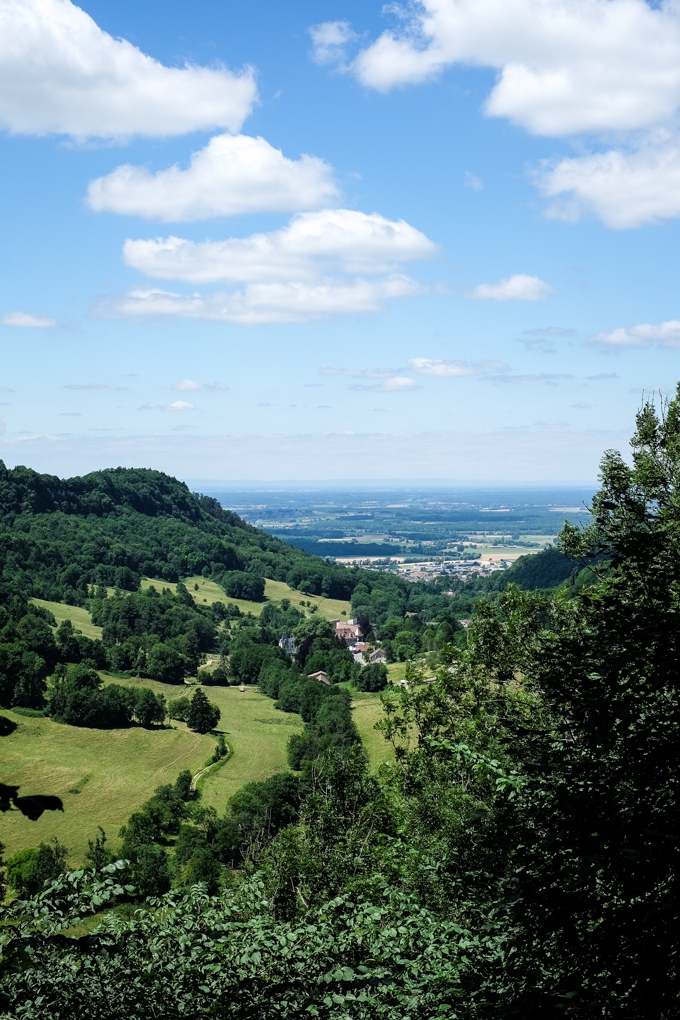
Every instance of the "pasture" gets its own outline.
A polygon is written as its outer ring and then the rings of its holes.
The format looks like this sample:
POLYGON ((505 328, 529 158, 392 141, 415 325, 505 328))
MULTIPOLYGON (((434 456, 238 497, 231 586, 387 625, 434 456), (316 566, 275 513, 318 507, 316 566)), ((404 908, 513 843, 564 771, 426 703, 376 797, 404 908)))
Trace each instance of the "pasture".
MULTIPOLYGON (((267 601, 279 602, 283 599, 289 599, 292 605, 304 612, 309 613, 312 606, 316 607, 316 612, 325 619, 332 620, 341 617, 343 613, 349 618, 351 614, 351 607, 348 601, 325 599, 320 596, 308 595, 289 587, 286 583, 267 579, 265 585, 265 599, 261 602, 256 602, 228 597, 222 589, 215 582, 200 575, 186 578, 183 582, 198 603, 211 604, 216 601, 236 604, 243 613, 250 613, 256 617, 260 615, 267 601)), ((160 591, 164 588, 168 588, 174 592, 176 588, 174 583, 143 578, 141 584, 143 591, 153 585, 160 591)))
MULTIPOLYGON (((175 721, 171 727, 149 731, 139 727, 111 730, 97 730, 58 724, 47 718, 30 718, 7 711, 2 713, 19 724, 13 735, 3 738, 3 781, 21 786, 21 794, 48 793, 62 797, 65 813, 47 812, 35 823, 13 811, 0 816, 0 841, 6 845, 6 857, 25 846, 32 846, 56 836, 70 848, 70 865, 77 866, 82 861, 88 842, 102 825, 114 850, 117 845, 120 825, 151 796, 158 785, 174 781, 180 771, 188 767, 194 775, 210 760, 216 743, 213 737, 190 732, 183 723, 175 721)), ((262 779, 287 768, 286 746, 289 735, 302 729, 301 717, 276 711, 272 701, 251 688, 242 693, 236 688, 211 687, 207 692, 211 701, 218 703, 223 714, 219 727, 234 753, 230 760, 206 775, 201 784, 203 801, 223 813, 228 798, 246 782, 262 779)), ((168 699, 179 696, 186 689, 145 680, 119 680, 118 683, 148 686, 168 699)))
POLYGON ((101 639, 103 629, 93 624, 88 610, 83 608, 68 605, 61 603, 34 598, 30 600, 36 605, 44 608, 53 613, 58 625, 66 619, 71 620, 74 628, 82 632, 83 636, 93 639, 101 639))

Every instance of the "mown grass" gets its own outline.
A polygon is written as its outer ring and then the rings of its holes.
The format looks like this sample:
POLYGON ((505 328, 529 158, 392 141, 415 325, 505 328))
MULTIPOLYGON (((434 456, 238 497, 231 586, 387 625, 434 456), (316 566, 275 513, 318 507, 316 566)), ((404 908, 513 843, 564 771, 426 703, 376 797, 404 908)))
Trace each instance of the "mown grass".
MULTIPOLYGON (((216 601, 236 604, 243 613, 250 613, 256 617, 260 615, 268 600, 278 602, 285 598, 290 600, 292 605, 308 614, 312 606, 316 607, 316 612, 325 619, 332 620, 341 617, 343 613, 349 618, 351 611, 350 602, 341 600, 325 599, 320 596, 308 595, 289 587, 286 583, 267 579, 265 585, 265 597, 262 603, 228 597, 216 583, 199 575, 186 578, 183 582, 197 602, 209 605, 216 601)), ((174 592, 177 587, 174 583, 143 578, 141 584, 142 589, 146 590, 153 585, 160 591, 166 587, 174 592)))
POLYGON ((385 717, 379 693, 370 694, 353 691, 352 716, 372 765, 378 766, 384 763, 393 764, 395 760, 393 747, 375 727, 385 717))
POLYGON ((101 730, 61 725, 48 718, 28 718, 9 711, 2 713, 19 724, 16 732, 2 740, 3 764, 2 777, 4 782, 19 785, 21 794, 48 793, 62 797, 65 812, 46 812, 34 823, 17 812, 5 813, 0 820, 0 837, 9 855, 26 846, 34 846, 55 836, 69 847, 71 864, 81 863, 89 839, 95 835, 99 824, 105 829, 113 847, 118 844, 118 830, 132 812, 148 799, 159 784, 173 781, 184 767, 196 772, 213 751, 215 739, 189 732, 183 724, 177 723, 172 728, 150 731, 137 727, 113 730, 101 730))
POLYGON ((48 610, 53 613, 58 625, 66 619, 71 620, 73 626, 85 636, 92 639, 101 639, 102 629, 92 623, 90 614, 86 609, 68 605, 62 603, 33 598, 31 602, 48 610))
MULTIPOLYGON (((15 733, 3 739, 2 781, 20 785, 22 794, 49 793, 62 797, 65 813, 47 812, 35 823, 15 812, 0 817, 0 839, 6 846, 6 855, 56 836, 70 848, 70 864, 79 864, 99 824, 106 830, 112 848, 117 847, 119 826, 152 795, 156 786, 173 781, 183 768, 195 774, 210 760, 216 743, 213 737, 190 732, 183 723, 173 722, 172 728, 147 730, 137 727, 114 730, 97 730, 58 724, 47 718, 27 718, 8 711, 3 713, 19 724, 15 733)), ((214 805, 221 814, 230 796, 246 783, 287 769, 286 746, 289 735, 302 729, 301 717, 276 711, 271 700, 250 687, 243 694, 236 688, 208 687, 208 698, 219 705, 223 715, 219 726, 234 754, 224 766, 207 775, 202 785, 203 804, 214 805)), ((136 686, 146 686, 170 699, 181 695, 190 696, 186 688, 147 680, 123 679, 114 682, 136 686)))

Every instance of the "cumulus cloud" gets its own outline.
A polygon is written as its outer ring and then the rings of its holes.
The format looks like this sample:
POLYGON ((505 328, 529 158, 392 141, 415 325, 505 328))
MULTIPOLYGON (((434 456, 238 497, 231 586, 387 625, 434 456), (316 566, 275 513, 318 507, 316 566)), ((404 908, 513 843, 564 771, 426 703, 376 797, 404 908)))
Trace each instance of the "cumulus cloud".
POLYGON ((242 289, 207 295, 184 295, 159 289, 134 288, 122 296, 99 303, 99 314, 123 316, 174 315, 248 323, 308 321, 339 314, 378 311, 388 299, 419 293, 420 286, 398 270, 405 261, 433 256, 438 249, 425 235, 402 220, 390 221, 376 213, 370 214, 344 209, 330 209, 297 215, 284 229, 248 237, 198 243, 177 237, 126 241, 123 250, 124 262, 149 276, 198 284, 221 282, 246 285, 242 289))
POLYGON ((57 325, 56 320, 49 317, 35 315, 19 311, 16 311, 0 317, 0 321, 3 325, 22 328, 51 328, 57 325))
POLYGON ((266 211, 293 211, 316 208, 334 202, 339 195, 331 167, 320 158, 304 155, 297 161, 287 158, 261 137, 222 135, 212 138, 206 146, 192 155, 188 169, 183 170, 176 166, 152 174, 146 168, 127 164, 117 167, 113 172, 90 183, 86 201, 91 209, 176 222, 198 220, 217 216, 266 211))
POLYGON ((184 379, 173 385, 172 389, 179 391, 227 391, 229 388, 224 384, 216 382, 211 384, 194 382, 188 379, 184 379))
POLYGON ((485 104, 486 115, 506 117, 533 133, 550 136, 646 128, 670 120, 680 103, 680 10, 675 2, 654 7, 643 0, 484 0, 422 0, 396 30, 386 31, 354 60, 353 71, 365 85, 383 91, 401 85, 426 81, 456 63, 497 69, 499 77, 485 104))
POLYGON ((477 363, 472 363, 464 361, 450 361, 437 359, 419 358, 411 358, 407 364, 418 374, 443 377, 455 377, 481 375, 489 373, 500 373, 509 371, 509 366, 500 361, 488 361, 477 363))
POLYGON ((323 23, 312 26, 309 30, 313 45, 312 58, 317 64, 344 63, 346 48, 348 43, 356 40, 360 37, 353 31, 349 22, 337 20, 323 23))
POLYGON ((308 284, 294 282, 247 285, 243 291, 210 294, 206 296, 199 294, 186 295, 155 288, 133 288, 118 297, 100 301, 94 311, 101 316, 115 318, 196 318, 250 325, 287 322, 306 322, 344 314, 375 312, 381 310, 386 300, 418 293, 419 287, 407 277, 394 275, 381 280, 332 281, 308 284))
MULTIPOLYGON (((670 320, 656 325, 650 324, 641 324, 631 327, 620 327, 608 332, 601 332, 591 337, 589 343, 595 346, 612 349, 632 347, 637 348, 657 347, 675 349, 680 347, 680 320, 670 320)), ((592 378, 606 378, 610 376, 606 375, 592 378)))
POLYGON ((177 412, 184 411, 195 410, 197 406, 192 403, 181 400, 177 400, 167 405, 165 409, 169 411, 177 412))
POLYGON ((151 240, 126 240, 123 249, 124 262, 151 277, 199 283, 222 281, 249 282, 273 280, 312 280, 328 269, 354 273, 386 273, 397 264, 434 255, 438 248, 425 235, 404 221, 389 221, 377 213, 369 214, 347 209, 328 209, 298 215, 283 229, 264 234, 255 234, 244 239, 232 238, 222 241, 195 242, 173 236, 151 240))
POLYGON ((56 133, 79 138, 117 138, 138 135, 161 137, 214 128, 238 131, 257 97, 253 72, 249 68, 236 74, 223 67, 208 68, 187 64, 182 67, 166 67, 123 39, 115 39, 101 29, 87 13, 67 0, 0 0, 0 125, 15 134, 42 135, 56 133))
POLYGON ((467 296, 477 300, 488 300, 505 301, 510 300, 533 301, 544 300, 554 293, 553 288, 537 277, 524 274, 516 274, 493 284, 487 283, 481 284, 474 288, 467 296))
POLYGON ((550 217, 573 221, 588 213, 596 214, 608 227, 619 229, 637 227, 643 224, 680 216, 680 143, 672 138, 646 140, 639 148, 628 151, 613 149, 600 153, 564 159, 553 165, 544 163, 533 176, 538 187, 548 198, 555 199, 546 212, 550 217))

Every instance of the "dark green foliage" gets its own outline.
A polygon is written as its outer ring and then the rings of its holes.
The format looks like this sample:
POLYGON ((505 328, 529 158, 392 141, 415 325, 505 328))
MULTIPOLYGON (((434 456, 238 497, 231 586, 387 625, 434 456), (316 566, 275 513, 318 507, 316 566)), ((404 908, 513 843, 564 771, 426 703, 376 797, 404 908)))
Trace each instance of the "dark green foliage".
POLYGON ((329 748, 341 748, 360 743, 360 737, 351 716, 350 704, 351 700, 348 690, 319 684, 315 681, 307 681, 306 684, 315 684, 321 698, 316 705, 308 701, 309 719, 302 734, 291 735, 288 746, 288 760, 291 767, 296 770, 313 761, 329 748))
POLYGON ((572 575, 574 571, 574 562, 556 547, 551 546, 538 553, 519 557, 507 571, 497 572, 497 583, 504 587, 509 583, 517 584, 526 590, 546 589, 556 587, 572 575))
POLYGON ((258 602, 263 600, 265 583, 264 577, 240 571, 231 571, 221 575, 218 580, 228 597, 258 602))
POLYGON ((191 729, 199 733, 205 734, 214 729, 220 719, 221 713, 219 707, 209 702, 207 696, 200 688, 195 691, 191 701, 187 718, 187 726, 191 729))
POLYGON ((229 684, 229 675, 226 669, 221 666, 217 666, 212 672, 205 670, 202 679, 203 685, 207 685, 224 686, 229 684))
POLYGON ((161 895, 169 890, 171 879, 170 870, 167 853, 162 847, 156 844, 151 843, 140 845, 136 848, 134 864, 132 871, 132 880, 138 894, 144 897, 161 895))
POLYGON ((228 814, 237 827, 241 843, 265 845, 282 829, 296 820, 299 813, 301 794, 300 779, 288 773, 280 773, 269 777, 266 781, 249 783, 231 797, 227 806, 228 814))
POLYGON ((98 673, 82 664, 69 666, 55 674, 49 696, 50 713, 56 721, 70 725, 100 728, 116 728, 130 725, 135 711, 137 695, 133 689, 113 684, 104 687, 98 673))
POLYGON ((216 746, 212 758, 213 762, 217 762, 223 759, 228 753, 228 749, 225 738, 223 734, 219 734, 216 746))
POLYGON ((166 711, 165 700, 162 695, 155 695, 152 691, 147 688, 141 688, 136 693, 136 697, 134 711, 135 717, 141 726, 149 728, 155 724, 161 724, 165 721, 166 711))
POLYGON ((354 682, 359 691, 368 692, 378 692, 384 690, 388 683, 388 673, 387 668, 384 664, 378 663, 372 663, 362 668, 360 673, 354 682))
POLYGON ((95 871, 100 872, 106 867, 111 864, 114 858, 112 852, 106 847, 107 839, 105 831, 99 825, 98 833, 93 840, 88 840, 88 849, 85 855, 91 866, 95 871))
POLYGON ((168 701, 167 712, 169 718, 186 722, 187 720, 190 708, 190 699, 186 697, 175 699, 168 701))
POLYGON ((46 883, 59 876, 64 869, 68 849, 55 838, 49 844, 41 842, 37 849, 28 848, 20 851, 7 860, 7 878, 10 885, 20 897, 33 896, 41 891, 46 883))
POLYGON ((185 675, 191 670, 185 658, 174 646, 161 642, 153 644, 146 656, 144 671, 152 679, 166 683, 181 683, 185 675))
POLYGON ((166 715, 165 700, 161 695, 155 695, 147 688, 132 688, 114 684, 104 686, 97 672, 83 664, 71 664, 66 667, 59 667, 52 679, 49 701, 50 713, 56 721, 71 725, 98 728, 116 728, 129 726, 135 718, 140 725, 148 728, 155 724, 163 724, 166 715))
POLYGON ((269 644, 253 643, 234 648, 230 655, 229 666, 231 682, 238 682, 246 684, 257 684, 262 669, 278 662, 287 664, 287 658, 280 648, 269 644))

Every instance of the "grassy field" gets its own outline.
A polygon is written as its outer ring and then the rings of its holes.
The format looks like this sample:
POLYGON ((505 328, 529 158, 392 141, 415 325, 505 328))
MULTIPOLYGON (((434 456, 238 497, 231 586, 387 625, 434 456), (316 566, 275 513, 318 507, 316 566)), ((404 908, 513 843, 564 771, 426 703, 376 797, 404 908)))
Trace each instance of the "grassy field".
MULTIPOLYGON (((311 606, 316 606, 318 614, 329 620, 339 618, 343 613, 349 618, 351 611, 350 603, 346 601, 327 599, 317 596, 303 594, 284 583, 267 579, 265 586, 265 600, 260 603, 228 597, 216 583, 199 575, 186 578, 184 583, 198 603, 211 604, 216 601, 236 604, 244 614, 249 612, 255 616, 259 616, 267 601, 280 601, 286 597, 297 608, 309 613, 311 606)), ((159 590, 165 587, 175 591, 176 585, 170 582, 152 580, 143 578, 141 584, 143 591, 153 585, 159 590)))
POLYGON ((85 636, 92 639, 101 639, 102 629, 92 623, 90 614, 86 609, 67 605, 62 603, 54 602, 34 598, 30 600, 36 605, 40 606, 52 612, 58 624, 67 619, 71 620, 73 626, 85 636))
POLYGON ((47 718, 28 718, 10 712, 2 713, 19 723, 16 732, 3 739, 3 780, 20 786, 23 795, 40 792, 59 795, 64 803, 65 812, 46 812, 37 822, 31 822, 17 812, 3 814, 0 820, 0 839, 6 846, 7 856, 26 845, 33 846, 56 835, 70 848, 72 865, 79 863, 99 823, 106 831, 113 847, 116 843, 118 831, 129 815, 149 798, 156 786, 173 780, 184 767, 196 772, 214 750, 214 738, 193 733, 177 722, 172 729, 149 731, 137 727, 117 730, 99 730, 61 725, 47 718))
POLYGON ((381 732, 375 729, 375 724, 384 718, 384 714, 379 694, 368 694, 352 691, 353 698, 352 715, 372 765, 378 766, 384 763, 392 764, 394 760, 394 752, 391 744, 385 740, 381 732))
MULTIPOLYGON (((0 839, 6 846, 6 855, 56 836, 70 848, 70 864, 80 864, 89 840, 101 824, 115 849, 118 831, 129 815, 151 796, 157 785, 173 781, 181 770, 188 767, 194 775, 209 761, 215 745, 214 738, 193 733, 177 721, 172 728, 150 731, 135 727, 117 730, 98 730, 60 725, 47 718, 29 718, 6 711, 6 715, 19 724, 15 733, 3 739, 3 781, 20 785, 22 794, 41 792, 59 795, 64 802, 65 813, 47 812, 35 823, 14 812, 0 817, 0 839)), ((221 814, 229 797, 246 782, 261 779, 287 768, 286 746, 289 735, 302 729, 301 717, 275 711, 272 701, 249 687, 243 694, 236 688, 209 688, 209 698, 221 706, 222 718, 218 728, 223 731, 234 756, 220 768, 207 775, 202 785, 203 803, 214 805, 221 814)), ((169 698, 178 696, 183 689, 151 681, 117 680, 118 684, 145 685, 169 698)))

